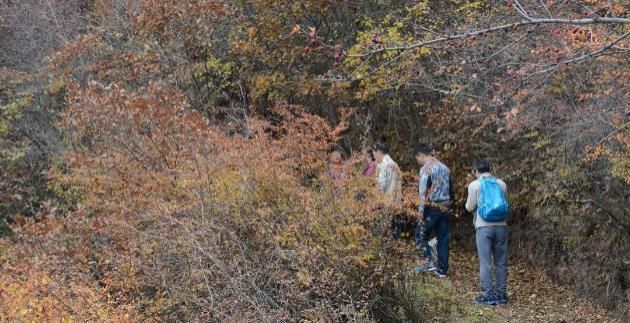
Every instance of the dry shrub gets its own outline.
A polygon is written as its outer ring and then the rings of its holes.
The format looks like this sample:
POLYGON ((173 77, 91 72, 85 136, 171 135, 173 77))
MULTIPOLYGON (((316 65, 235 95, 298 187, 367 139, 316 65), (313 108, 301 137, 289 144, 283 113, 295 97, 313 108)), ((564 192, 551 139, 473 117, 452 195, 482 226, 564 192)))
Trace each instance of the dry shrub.
POLYGON ((98 281, 94 279, 91 270, 93 263, 90 259, 91 250, 87 244, 90 228, 88 219, 84 217, 61 219, 54 217, 55 210, 49 206, 48 218, 19 217, 15 219, 17 223, 13 227, 12 239, 5 238, 0 241, 0 249, 4 251, 0 259, 0 321, 39 322, 68 321, 127 321, 136 316, 133 306, 116 302, 105 289, 101 288, 98 281))
MULTIPOLYGON (((81 91, 74 90, 66 126, 73 134, 75 149, 51 174, 54 189, 76 203, 74 216, 54 221, 63 223, 63 238, 50 239, 49 251, 64 250, 70 258, 64 272, 80 271, 91 278, 100 293, 112 301, 109 310, 132 309, 146 317, 183 320, 335 320, 343 318, 367 316, 385 281, 394 272, 395 262, 387 262, 383 237, 388 222, 384 211, 373 211, 380 202, 369 179, 363 178, 353 165, 348 165, 348 178, 340 194, 333 194, 332 183, 322 174, 329 149, 333 146, 341 128, 333 129, 321 118, 304 113, 300 107, 278 103, 268 121, 248 119, 244 128, 230 129, 212 126, 198 113, 190 109, 180 92, 155 84, 131 93, 114 84, 108 91, 95 84, 81 91), (67 230, 76 231, 74 243, 68 243, 67 230)), ((42 219, 37 225, 48 225, 53 219, 42 219)))

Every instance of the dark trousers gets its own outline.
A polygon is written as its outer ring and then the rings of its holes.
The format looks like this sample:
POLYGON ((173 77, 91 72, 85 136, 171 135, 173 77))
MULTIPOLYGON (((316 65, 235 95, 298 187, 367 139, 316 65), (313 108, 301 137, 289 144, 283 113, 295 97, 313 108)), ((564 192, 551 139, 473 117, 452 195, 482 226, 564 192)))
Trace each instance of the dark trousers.
POLYGON ((432 261, 432 257, 430 247, 428 243, 431 234, 434 230, 437 240, 437 245, 438 267, 439 273, 446 275, 448 271, 449 245, 450 217, 450 212, 446 212, 433 207, 425 207, 423 222, 418 221, 415 234, 416 245, 423 248, 422 258, 432 261))

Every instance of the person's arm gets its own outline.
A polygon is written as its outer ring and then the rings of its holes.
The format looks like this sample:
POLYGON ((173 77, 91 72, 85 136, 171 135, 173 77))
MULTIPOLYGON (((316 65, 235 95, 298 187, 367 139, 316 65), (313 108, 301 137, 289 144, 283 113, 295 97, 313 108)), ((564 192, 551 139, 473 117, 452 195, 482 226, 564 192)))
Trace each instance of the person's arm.
POLYGON ((468 185, 468 194, 466 203, 465 207, 468 212, 472 212, 476 210, 478 199, 478 188, 476 184, 475 186, 475 182, 473 182, 468 185))
POLYGON ((400 178, 400 175, 398 167, 396 164, 390 164, 388 168, 389 168, 389 173, 390 175, 386 193, 391 197, 395 196, 396 192, 396 187, 400 178))
POLYGON ((371 162, 368 166, 367 173, 366 175, 371 176, 373 176, 374 175, 376 171, 377 165, 375 162, 371 162))
POLYGON ((420 168, 419 190, 419 211, 420 215, 424 215, 424 208, 425 204, 427 201, 427 185, 429 177, 429 173, 425 171, 425 167, 420 168))
POLYGON ((449 168, 448 179, 449 191, 448 189, 449 199, 450 201, 454 201, 455 199, 453 191, 452 180, 452 173, 451 175, 450 170, 449 168))
POLYGON ((386 166, 384 168, 383 166, 379 174, 379 187, 382 192, 385 192, 387 189, 391 180, 391 171, 390 167, 386 166))

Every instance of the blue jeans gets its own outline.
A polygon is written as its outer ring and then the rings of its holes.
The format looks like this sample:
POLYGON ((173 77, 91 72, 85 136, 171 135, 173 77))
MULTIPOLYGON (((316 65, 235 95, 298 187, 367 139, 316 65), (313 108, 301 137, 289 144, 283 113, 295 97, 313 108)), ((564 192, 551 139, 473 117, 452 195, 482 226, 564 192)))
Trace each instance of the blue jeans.
POLYGON ((425 207, 423 222, 418 221, 415 233, 415 237, 416 245, 423 248, 422 258, 433 261, 430 248, 428 242, 432 231, 435 231, 437 240, 438 272, 445 275, 448 273, 449 241, 450 218, 450 214, 433 207, 425 207))
POLYGON ((508 235, 506 225, 499 226, 489 226, 476 228, 476 243, 479 257, 480 269, 481 291, 484 296, 495 295, 494 290, 498 294, 506 295, 507 291, 507 269, 508 247, 508 235), (496 285, 493 286, 492 273, 492 263, 494 263, 495 269, 496 285))

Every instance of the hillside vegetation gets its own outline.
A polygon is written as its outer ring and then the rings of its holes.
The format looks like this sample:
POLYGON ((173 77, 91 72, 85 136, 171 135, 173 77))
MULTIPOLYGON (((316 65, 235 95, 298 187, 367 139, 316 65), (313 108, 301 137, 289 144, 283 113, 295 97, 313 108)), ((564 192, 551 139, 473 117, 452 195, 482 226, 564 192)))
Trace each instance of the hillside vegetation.
POLYGON ((611 320, 630 316, 630 299, 630 137, 628 133, 630 90, 630 9, 625 1, 521 1, 415 0, 385 1, 267 0, 124 0, 0 1, 0 320, 300 321, 550 320, 561 319, 611 320), (517 277, 524 277, 528 292, 515 288, 516 307, 491 313, 472 306, 468 294, 478 279, 468 261, 474 253, 472 222, 463 209, 473 160, 487 157, 510 188, 510 261, 519 264, 517 277), (390 218, 399 213, 416 216, 418 168, 411 155, 414 145, 428 142, 452 172, 456 206, 452 237, 456 252, 452 281, 440 281, 409 274, 416 252, 410 243, 390 239, 390 218), (371 179, 361 176, 362 148, 384 141, 404 172, 404 211, 386 208, 371 179), (561 299, 543 311, 548 317, 535 317, 536 290, 574 296, 590 313, 560 309, 561 299), (341 184, 326 176, 328 156, 334 148, 343 153, 347 176, 341 184), (545 276, 531 279, 530 270, 545 276))

